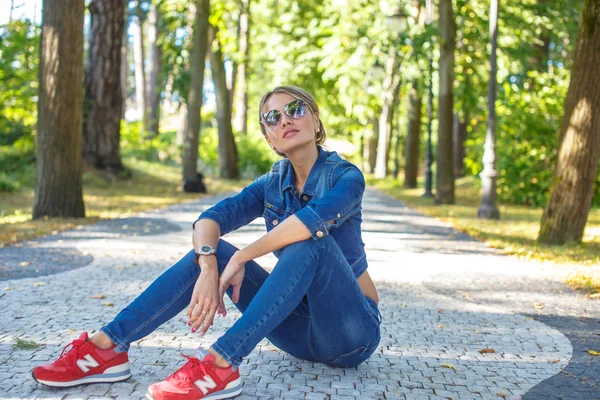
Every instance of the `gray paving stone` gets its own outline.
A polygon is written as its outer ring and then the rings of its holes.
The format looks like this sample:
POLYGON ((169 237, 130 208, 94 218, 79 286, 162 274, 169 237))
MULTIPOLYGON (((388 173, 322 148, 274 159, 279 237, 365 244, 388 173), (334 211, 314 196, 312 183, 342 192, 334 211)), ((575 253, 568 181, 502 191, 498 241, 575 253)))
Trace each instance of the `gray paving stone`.
MULTIPOLYGON (((465 293, 447 292, 432 284, 452 272, 455 279, 448 284, 460 288, 484 275, 514 267, 515 262, 439 222, 423 216, 380 193, 369 190, 365 194, 363 230, 370 269, 380 295, 380 310, 383 316, 382 339, 379 348, 368 361, 358 367, 345 370, 299 360, 283 353, 264 339, 242 365, 243 393, 238 399, 287 398, 327 399, 432 399, 450 395, 462 399, 498 399, 498 392, 517 398, 524 396, 532 387, 560 373, 572 357, 573 348, 566 336, 552 326, 492 302, 474 303, 465 293), (478 350, 491 347, 497 350, 492 354, 479 354, 478 350)), ((130 354, 133 377, 126 382, 80 387, 51 392, 32 381, 29 372, 35 365, 54 359, 65 345, 84 329, 95 330, 107 322, 164 270, 190 249, 190 224, 203 209, 219 199, 212 198, 134 216, 134 228, 123 229, 126 221, 94 226, 86 231, 65 232, 60 239, 49 237, 32 246, 48 250, 70 248, 85 257, 94 257, 86 266, 73 261, 64 272, 3 281, 0 290, 0 390, 17 399, 56 398, 112 398, 143 399, 148 385, 164 378, 184 362, 178 352, 190 354, 196 346, 210 346, 240 314, 227 299, 228 317, 217 321, 204 338, 193 334, 186 329, 183 315, 178 316, 144 339, 133 345, 130 354), (12 349, 13 335, 35 340, 46 346, 29 351, 12 349), (105 294, 106 300, 91 299, 92 294, 105 294), (152 229, 145 225, 148 220, 163 228, 152 229), (107 307, 104 302, 114 302, 114 307, 107 307)), ((262 221, 258 220, 226 238, 238 246, 248 245, 260 235, 262 221)), ((256 260, 268 269, 276 264, 273 255, 256 260)), ((23 257, 15 247, 12 256, 23 257)))

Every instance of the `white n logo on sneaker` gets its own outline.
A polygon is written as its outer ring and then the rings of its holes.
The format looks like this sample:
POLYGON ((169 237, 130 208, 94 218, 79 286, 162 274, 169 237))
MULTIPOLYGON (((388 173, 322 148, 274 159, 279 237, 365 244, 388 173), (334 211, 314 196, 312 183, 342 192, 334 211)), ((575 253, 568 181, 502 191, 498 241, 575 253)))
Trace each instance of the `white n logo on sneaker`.
POLYGON ((203 395, 206 395, 209 389, 214 389, 217 385, 213 379, 209 375, 205 375, 203 380, 196 380, 194 384, 202 391, 203 395))
POLYGON ((86 354, 83 359, 79 359, 76 363, 79 368, 85 373, 86 373, 90 370, 88 369, 99 366, 99 364, 90 354, 86 354))

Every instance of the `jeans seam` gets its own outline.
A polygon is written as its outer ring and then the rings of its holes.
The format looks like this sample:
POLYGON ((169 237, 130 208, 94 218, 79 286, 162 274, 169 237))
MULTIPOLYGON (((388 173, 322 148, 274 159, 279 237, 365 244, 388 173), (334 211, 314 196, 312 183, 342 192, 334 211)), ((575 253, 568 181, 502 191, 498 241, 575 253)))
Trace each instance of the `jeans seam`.
POLYGON ((121 341, 106 325, 99 330, 105 333, 117 346, 118 350, 126 351, 125 348, 127 346, 126 342, 121 341))
MULTIPOLYGON (((240 344, 235 348, 234 352, 236 352, 244 345, 247 338, 259 329, 263 325, 265 320, 269 318, 269 316, 273 314, 278 306, 276 306, 268 313, 263 316, 263 321, 259 321, 259 323, 255 326, 253 330, 247 334, 246 338, 242 339, 240 344)), ((283 298, 284 301, 289 295, 297 283, 300 278, 306 271, 306 269, 310 262, 314 259, 318 252, 315 252, 305 265, 305 267, 302 273, 298 277, 283 298)))
POLYGON ((191 285, 195 283, 195 281, 191 281, 188 285, 175 296, 173 298, 171 301, 151 317, 146 320, 144 324, 141 325, 135 330, 126 338, 125 342, 127 342, 137 333, 144 328, 151 322, 153 321, 161 314, 167 309, 187 291, 191 285))
POLYGON ((232 365, 236 367, 240 365, 235 363, 233 359, 228 353, 224 351, 224 349, 215 342, 211 347, 228 362, 232 365))

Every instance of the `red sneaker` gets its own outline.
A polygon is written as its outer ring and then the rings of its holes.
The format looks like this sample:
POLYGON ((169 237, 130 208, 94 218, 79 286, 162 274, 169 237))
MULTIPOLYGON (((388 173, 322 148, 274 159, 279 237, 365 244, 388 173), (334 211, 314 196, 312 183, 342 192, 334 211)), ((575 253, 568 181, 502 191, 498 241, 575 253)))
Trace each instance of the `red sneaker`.
POLYGON ((181 368, 161 382, 152 385, 147 389, 146 397, 150 400, 196 400, 201 399, 208 400, 227 399, 238 395, 242 392, 239 368, 234 370, 231 366, 227 368, 219 368, 214 363, 215 357, 202 349, 198 349, 195 355, 201 358, 183 356, 189 360, 181 368))
POLYGON ((59 359, 50 364, 36 367, 32 372, 33 378, 38 382, 45 385, 55 387, 69 387, 84 384, 106 382, 116 382, 125 380, 131 377, 127 352, 116 353, 113 349, 107 350, 101 349, 88 340, 88 335, 85 331, 79 337, 64 348, 59 359))

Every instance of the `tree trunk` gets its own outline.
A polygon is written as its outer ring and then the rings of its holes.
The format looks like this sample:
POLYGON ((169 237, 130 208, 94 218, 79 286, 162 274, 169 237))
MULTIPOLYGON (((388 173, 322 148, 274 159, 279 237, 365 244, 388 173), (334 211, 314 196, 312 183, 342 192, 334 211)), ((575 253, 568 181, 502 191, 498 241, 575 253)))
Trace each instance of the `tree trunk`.
POLYGON ((389 126, 389 132, 388 145, 386 151, 386 175, 390 175, 391 171, 389 170, 392 146, 392 137, 393 137, 395 146, 393 147, 398 148, 397 142, 401 139, 399 137, 400 135, 399 128, 397 123, 395 123, 396 119, 396 111, 399 106, 400 82, 400 78, 398 75, 398 84, 395 86, 393 95, 392 106, 390 111, 388 114, 388 119, 387 123, 389 126))
POLYGON ((160 21, 160 16, 157 5, 154 1, 150 6, 149 15, 149 25, 148 40, 151 45, 151 61, 152 61, 147 93, 148 97, 147 102, 149 108, 148 127, 149 132, 155 137, 159 135, 160 102, 161 100, 161 87, 159 86, 162 54, 162 49, 158 42, 159 35, 161 34, 159 27, 160 21))
POLYGON ((580 25, 570 83, 565 105, 565 113, 560 133, 560 144, 557 162, 551 185, 549 201, 543 215, 538 240, 543 243, 554 244, 563 244, 569 241, 581 242, 594 192, 594 185, 597 174, 600 151, 600 83, 597 67, 600 63, 600 0, 585 0, 580 25))
POLYGON ((438 134, 436 180, 436 202, 443 204, 453 204, 455 200, 453 165, 452 124, 453 102, 454 62, 455 37, 456 33, 454 17, 452 6, 452 0, 440 0, 439 6, 441 42, 440 47, 439 74, 440 79, 439 86, 438 127, 438 134))
POLYGON ((375 171, 377 155, 377 150, 379 135, 379 118, 375 117, 371 119, 372 132, 368 139, 367 150, 367 173, 374 173, 375 171))
POLYGON ((196 0, 195 5, 195 13, 192 46, 190 61, 190 73, 191 79, 189 92, 187 100, 187 127, 184 138, 183 149, 183 175, 184 181, 195 181, 197 178, 197 167, 199 136, 201 121, 202 96, 205 64, 205 58, 207 49, 208 20, 210 13, 210 0, 196 0))
POLYGON ((422 100, 419 91, 417 78, 412 83, 412 87, 409 95, 408 128, 405 150, 405 178, 403 186, 406 188, 417 188, 417 183, 419 160, 420 140, 422 109, 422 100))
POLYGON ((230 93, 227 87, 226 80, 226 74, 220 45, 218 42, 216 27, 210 27, 212 37, 217 43, 211 47, 215 50, 210 52, 210 58, 211 70, 216 93, 217 113, 219 140, 218 146, 219 150, 219 159, 220 175, 222 178, 233 179, 239 178, 237 155, 237 151, 233 133, 231 118, 232 118, 231 105, 229 97, 230 93))
POLYGON ((453 134, 454 156, 454 173, 455 177, 460 177, 464 176, 464 160, 466 155, 465 152, 465 143, 467 135, 467 125, 468 117, 465 117, 464 120, 461 120, 458 114, 454 112, 453 119, 453 134))
POLYGON ((243 58, 238 66, 237 73, 236 105, 235 106, 235 124, 236 130, 244 135, 248 134, 248 126, 247 122, 248 118, 248 67, 250 59, 250 24, 251 20, 250 7, 251 0, 241 0, 240 31, 240 52, 243 58))
POLYGON ((84 158, 90 167, 114 172, 118 172, 124 169, 120 156, 120 126, 123 104, 121 81, 121 70, 122 62, 121 57, 124 22, 125 0, 113 0, 108 2, 103 0, 92 0, 89 7, 91 19, 90 35, 87 64, 85 74, 85 96, 83 142, 83 152, 84 158))
POLYGON ((394 94, 400 81, 400 77, 398 73, 399 66, 399 62, 396 49, 392 46, 388 58, 386 65, 386 75, 383 86, 383 105, 379 120, 379 130, 375 171, 375 177, 381 179, 385 178, 387 174, 387 162, 388 147, 392 132, 391 125, 393 116, 394 98, 394 94))
POLYGON ((129 88, 127 79, 129 70, 128 53, 128 18, 127 5, 124 14, 124 23, 123 36, 121 46, 121 69, 120 73, 121 83, 121 89, 123 105, 122 106, 121 119, 125 120, 125 114, 127 106, 126 104, 128 96, 128 88, 129 88))
POLYGON ((85 217, 82 184, 83 161, 81 151, 82 143, 83 87, 83 42, 84 0, 44 0, 43 5, 40 51, 38 116, 37 127, 37 156, 35 198, 32 218, 37 219, 45 217, 85 217))
POLYGON ((148 115, 146 78, 144 61, 145 59, 144 43, 143 24, 144 21, 143 12, 140 7, 139 0, 138 1, 138 7, 134 19, 135 25, 133 31, 135 70, 136 100, 138 111, 138 117, 141 124, 141 129, 144 136, 148 129, 148 115))

